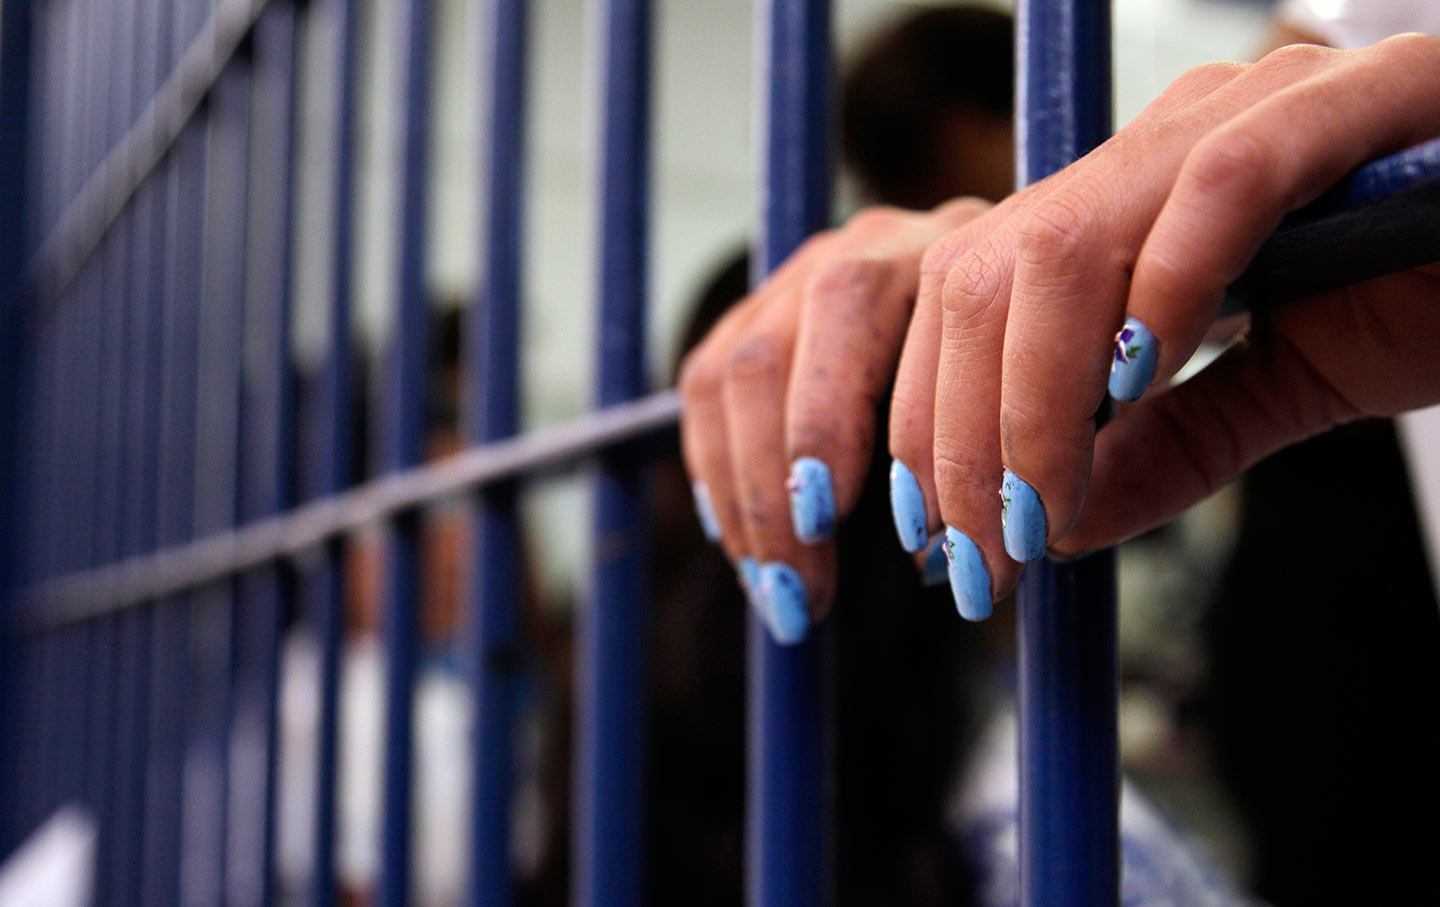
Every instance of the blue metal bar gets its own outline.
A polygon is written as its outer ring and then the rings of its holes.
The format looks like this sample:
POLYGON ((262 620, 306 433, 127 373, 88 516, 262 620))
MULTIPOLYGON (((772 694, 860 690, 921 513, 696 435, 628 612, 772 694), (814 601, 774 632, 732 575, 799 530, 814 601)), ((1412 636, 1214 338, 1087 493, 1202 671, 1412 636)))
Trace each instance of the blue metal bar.
MULTIPOLYGON (((238 465, 240 519, 250 521, 280 513, 292 503, 293 383, 290 337, 291 232, 293 200, 295 75, 295 8, 288 0, 278 0, 265 8, 252 31, 251 139, 249 144, 244 333, 245 352, 241 388, 241 457, 238 465)), ((282 625, 292 587, 281 563, 268 563, 239 576, 236 619, 235 724, 240 731, 231 748, 241 759, 231 786, 242 794, 239 802, 232 801, 232 858, 227 896, 233 904, 268 905, 274 901, 279 660, 282 625)))
MULTIPOLYGON (((244 298, 246 293, 245 242, 248 218, 247 197, 251 76, 248 58, 237 57, 220 77, 210 97, 204 225, 203 277, 200 304, 197 398, 195 531, 202 534, 235 526, 238 509, 237 474, 243 422, 240 411, 244 298)), ((228 578, 200 592, 193 611, 190 632, 196 643, 199 677, 193 687, 196 759, 215 764, 212 772, 186 774, 206 790, 186 791, 187 800, 206 804, 206 810, 186 810, 185 818, 193 816, 204 826, 185 828, 182 899, 189 903, 218 903, 227 895, 230 869, 228 834, 231 810, 244 792, 232 787, 230 751, 233 719, 233 667, 235 663, 235 583, 228 578)))
MULTIPOLYGON (((827 730, 831 707, 829 674, 833 645, 829 624, 822 624, 800 645, 779 647, 752 613, 749 619, 747 901, 754 905, 820 905, 832 900, 831 810, 828 795, 832 767, 827 730)), ((756 6, 762 58, 757 93, 763 100, 761 253, 756 279, 778 266, 808 235, 828 224, 831 166, 828 141, 831 59, 829 0, 769 0, 756 6)))
MULTIPOLYGON (((166 229, 163 245, 161 296, 163 328, 159 394, 162 402, 158 432, 156 532, 160 545, 177 545, 193 537, 195 531, 196 397, 204 226, 206 171, 206 124, 197 118, 180 133, 165 168, 164 214, 166 229)), ((184 779, 191 700, 189 696, 190 597, 183 595, 158 600, 152 644, 152 690, 146 848, 149 858, 142 870, 142 904, 173 907, 181 902, 182 806, 186 794, 184 779)), ((204 8, 198 0, 171 0, 171 50, 178 55, 203 20, 204 8)))
MULTIPOLYGON (((632 904, 643 885, 643 804, 645 716, 644 607, 649 595, 645 470, 641 464, 617 457, 603 458, 594 480, 594 554, 592 600, 578 619, 575 757, 576 794, 571 885, 573 903, 585 905, 632 904)), ((598 197, 598 405, 603 407, 640 396, 645 390, 645 314, 648 235, 650 0, 602 0, 595 20, 604 40, 600 55, 592 63, 602 96, 598 197)))
MULTIPOLYGON (((384 433, 383 464, 388 473, 417 465, 424 456, 429 307, 425 282, 428 120, 430 77, 430 0, 405 0, 397 36, 404 53, 403 136, 401 171, 400 255, 388 360, 385 372, 385 409, 380 427, 384 433)), ((420 573, 420 514, 408 511, 391 520, 387 535, 383 614, 386 673, 385 753, 381 875, 377 901, 383 907, 401 907, 408 902, 411 876, 411 803, 413 747, 413 693, 420 573)))
MULTIPOLYGON (((1119 676, 1113 552, 1105 551, 1066 565, 1046 561, 1028 566, 1018 592, 1021 904, 1037 907, 1118 904, 1120 888, 1118 736, 1117 715, 1119 676)), ((1109 137, 1111 126, 1109 3, 1104 0, 1022 0, 1017 9, 1018 107, 1017 128, 1018 182, 1022 186, 1060 169, 1109 137)))
MULTIPOLYGON (((306 448, 314 452, 313 468, 307 479, 306 497, 319 500, 341 491, 353 481, 351 445, 355 442, 352 415, 352 368, 351 307, 355 195, 355 160, 358 66, 358 25, 356 0, 328 0, 311 6, 311 17, 324 17, 323 24, 333 37, 337 116, 333 147, 330 191, 332 200, 330 309, 327 330, 328 345, 314 408, 307 422, 314 434, 306 439, 306 448)), ((339 676, 344 627, 344 545, 339 537, 328 540, 305 583, 307 609, 315 622, 321 650, 315 787, 312 903, 317 907, 331 907, 336 900, 335 862, 339 723, 339 676)))
MULTIPOLYGON (((492 0, 483 32, 489 53, 487 183, 481 296, 465 320, 466 385, 463 427, 467 443, 475 446, 511 437, 518 429, 523 201, 524 112, 527 21, 525 0, 492 0)), ((475 721, 472 736, 473 766, 469 901, 475 907, 507 907, 513 900, 510 855, 510 821, 520 661, 523 570, 514 484, 489 488, 474 499, 471 510, 472 538, 469 658, 476 699, 475 721)))
MULTIPOLYGON (((8 463, 17 462, 20 424, 15 403, 19 400, 23 362, 20 300, 18 293, 26 236, 27 162, 30 91, 31 4, 25 0, 5 0, 0 6, 0 232, 13 239, 0 245, 0 459, 8 463)), ((12 632, 10 609, 17 578, 17 526, 22 525, 17 509, 17 474, 7 471, 0 479, 0 802, 15 802, 18 763, 15 750, 19 717, 13 713, 18 676, 14 674, 19 649, 12 632)), ((0 814, 0 854, 7 854, 20 836, 11 815, 0 814)))

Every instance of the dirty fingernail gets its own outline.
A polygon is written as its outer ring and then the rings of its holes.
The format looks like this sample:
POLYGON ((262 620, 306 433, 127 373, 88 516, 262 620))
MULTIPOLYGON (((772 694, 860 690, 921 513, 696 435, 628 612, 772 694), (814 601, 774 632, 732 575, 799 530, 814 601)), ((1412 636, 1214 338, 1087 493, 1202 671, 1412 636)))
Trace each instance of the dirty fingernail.
POLYGON ((983 620, 991 615, 993 608, 990 589, 990 578, 979 549, 968 536, 952 527, 946 527, 944 544, 951 587, 958 611, 963 618, 974 621, 983 620))
POLYGON ((1005 549, 1011 558, 1022 563, 1028 563, 1041 557, 1045 550, 1047 529, 1045 513, 1038 494, 1031 485, 1006 468, 1001 487, 1001 517, 1005 549))
POLYGON ((924 498, 919 485, 912 471, 897 459, 892 461, 890 472, 890 497, 892 512, 899 541, 904 550, 914 553, 924 549, 928 541, 927 522, 924 498))
POLYGON ((814 457, 800 457, 794 461, 787 484, 790 500, 793 527, 797 539, 807 544, 814 544, 828 539, 833 535, 835 519, 835 503, 830 470, 824 462, 814 457))
POLYGON ((803 641, 809 628, 808 598, 804 583, 797 571, 783 562, 770 562, 759 567, 761 590, 767 605, 769 627, 775 640, 782 645, 790 645, 803 641))
POLYGON ((1118 401, 1129 403, 1137 401, 1143 396, 1154 377, 1158 363, 1158 341, 1151 331, 1137 319, 1128 318, 1115 338, 1115 348, 1108 386, 1109 394, 1118 401))

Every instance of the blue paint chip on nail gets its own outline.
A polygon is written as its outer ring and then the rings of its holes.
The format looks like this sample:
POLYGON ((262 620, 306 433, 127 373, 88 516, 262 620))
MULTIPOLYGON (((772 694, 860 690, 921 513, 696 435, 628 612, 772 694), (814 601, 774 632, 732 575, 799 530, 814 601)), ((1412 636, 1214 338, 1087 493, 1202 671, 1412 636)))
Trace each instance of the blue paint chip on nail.
POLYGON ((946 527, 944 548, 948 563, 948 575, 958 611, 963 618, 974 621, 986 619, 992 614, 993 608, 989 574, 978 546, 965 534, 951 527, 946 527))
POLYGON ((1026 563, 1039 559, 1046 549, 1047 527, 1046 515, 1038 494, 1031 485, 1006 468, 1001 487, 1001 518, 1005 548, 1010 557, 1019 562, 1026 563))
POLYGON ((823 461, 813 457, 800 457, 793 462, 787 484, 790 500, 793 528, 796 536, 802 543, 813 544, 832 538, 834 530, 836 508, 830 469, 823 461))
POLYGON ((1138 401, 1145 393, 1154 378, 1158 364, 1158 340, 1144 324, 1135 318, 1128 318, 1121 329, 1116 335, 1114 353, 1108 386, 1110 396, 1121 402, 1130 403, 1138 401))
POLYGON ((947 582, 949 577, 949 566, 945 546, 945 536, 940 534, 930 541, 925 554, 923 563, 922 580, 924 586, 929 587, 939 586, 947 582))
POLYGON ((803 580, 795 569, 781 562, 769 562, 759 568, 761 590, 768 607, 766 615, 772 635, 780 645, 790 645, 798 643, 804 639, 809 629, 808 597, 803 580))
POLYGON ((721 534, 712 499, 708 487, 704 482, 697 481, 692 484, 692 493, 697 514, 703 531, 707 539, 713 543, 718 543, 721 539, 721 534))
POLYGON ((924 550, 929 540, 925 503, 921 489, 912 471, 897 459, 892 461, 890 472, 890 498, 896 530, 902 549, 914 553, 924 550))

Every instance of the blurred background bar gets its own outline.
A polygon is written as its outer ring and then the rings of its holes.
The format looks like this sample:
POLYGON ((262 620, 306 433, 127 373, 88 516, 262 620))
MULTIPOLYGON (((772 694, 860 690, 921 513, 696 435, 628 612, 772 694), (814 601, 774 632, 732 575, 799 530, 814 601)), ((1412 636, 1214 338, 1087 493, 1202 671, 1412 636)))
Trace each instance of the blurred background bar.
MULTIPOLYGON (((749 621, 747 901, 760 907, 827 904, 833 899, 831 805, 832 739, 831 735, 833 648, 829 621, 813 626, 804 643, 780 647, 752 612, 749 621)), ((758 59, 754 88, 761 105, 761 210, 757 213, 761 255, 753 278, 759 282, 811 234, 829 224, 831 175, 830 144, 831 12, 828 0, 765 0, 757 5, 758 59)))
MULTIPOLYGON (((524 221, 525 84, 528 12, 525 0, 487 0, 479 22, 487 67, 483 67, 487 115, 482 121, 481 168, 487 178, 482 208, 483 240, 478 294, 464 321, 464 375, 462 427, 466 444, 477 446, 511 437, 519 430, 520 322, 523 302, 522 247, 524 221)), ((475 699, 472 739, 473 787, 470 820, 469 903, 477 907, 506 907, 513 903, 512 821, 519 698, 521 692, 524 572, 516 482, 490 488, 476 496, 471 507, 468 658, 475 699)))
MULTIPOLYGON (((321 154, 330 160, 329 181, 319 191, 328 195, 330 219, 323 224, 329 231, 329 292, 323 300, 323 352, 299 434, 303 448, 311 452, 303 491, 306 500, 321 500, 348 487, 356 479, 352 446, 357 443, 354 421, 353 267, 355 226, 357 108, 360 29, 357 0, 325 0, 310 5, 310 27, 321 34, 332 59, 316 61, 318 69, 331 73, 331 91, 322 106, 335 112, 331 132, 321 154)), ((341 665, 345 624, 345 540, 337 536, 326 541, 304 576, 305 611, 313 625, 320 653, 317 682, 319 688, 312 815, 311 903, 316 907, 336 904, 341 665)))
MULTIPOLYGON (((398 12, 402 105, 399 156, 399 209, 393 241, 398 247, 395 293, 392 300, 392 328, 384 367, 383 406, 377 422, 383 437, 381 454, 384 471, 394 472, 418 465, 424 457, 429 315, 426 287, 428 140, 431 80, 431 0, 403 0, 398 12)), ((378 903, 381 907, 404 907, 411 895, 414 723, 414 683, 421 573, 421 514, 412 510, 395 517, 386 528, 383 569, 383 633, 385 649, 384 792, 378 903)))
MULTIPOLYGON (((1020 902, 1027 907, 1120 903, 1119 670, 1114 552, 1106 550, 1064 565, 1045 559, 1026 568, 1017 593, 1019 680, 1019 774, 1020 902)), ((1110 9, 1108 0, 1021 0, 1017 5, 1017 184, 1022 187, 1060 169, 1108 138, 1111 131, 1110 9)))
MULTIPOLYGON (((573 903, 594 907, 632 903, 643 881, 645 692, 644 616, 649 596, 647 500, 648 471, 642 462, 616 455, 602 457, 594 478, 593 573, 589 598, 577 615, 577 657, 574 767, 577 795, 571 887, 573 903)), ((595 404, 602 408, 634 400, 646 391, 645 309, 648 301, 651 26, 650 0, 594 0, 592 5, 598 52, 589 63, 600 106, 594 191, 598 200, 596 243, 597 370, 595 404)))

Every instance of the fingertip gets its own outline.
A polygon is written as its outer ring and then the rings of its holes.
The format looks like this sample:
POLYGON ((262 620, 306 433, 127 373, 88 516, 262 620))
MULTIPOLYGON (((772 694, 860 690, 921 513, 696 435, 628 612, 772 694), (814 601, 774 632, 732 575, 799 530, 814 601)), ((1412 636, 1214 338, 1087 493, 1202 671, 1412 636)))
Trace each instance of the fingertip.
POLYGON ((898 459, 893 459, 889 476, 892 514, 901 547, 908 552, 917 553, 925 549, 929 539, 927 514, 923 493, 913 472, 898 459))
POLYGON ((1153 333, 1138 319, 1129 317, 1116 335, 1108 387, 1111 396, 1121 403, 1134 403, 1142 398, 1154 378, 1159 360, 1159 342, 1153 333))
POLYGON ((781 562, 770 562, 759 566, 759 587, 768 607, 763 615, 774 639, 780 645, 793 645, 805 640, 810 625, 809 600, 805 584, 799 573, 793 567, 781 562))
POLYGON ((805 456, 794 460, 786 485, 789 496, 793 530, 797 539, 803 543, 814 545, 833 537, 836 516, 836 506, 831 471, 825 462, 815 457, 805 456))
POLYGON ((980 621, 990 617, 993 611, 990 576, 979 548, 967 535, 952 527, 946 527, 944 549, 947 561, 947 570, 958 613, 967 620, 980 621))
POLYGON ((1045 511, 1039 495, 1031 485, 1007 468, 1003 475, 1000 494, 1002 532, 1006 553, 1017 562, 1026 563, 1038 560, 1046 552, 1047 524, 1045 511))

